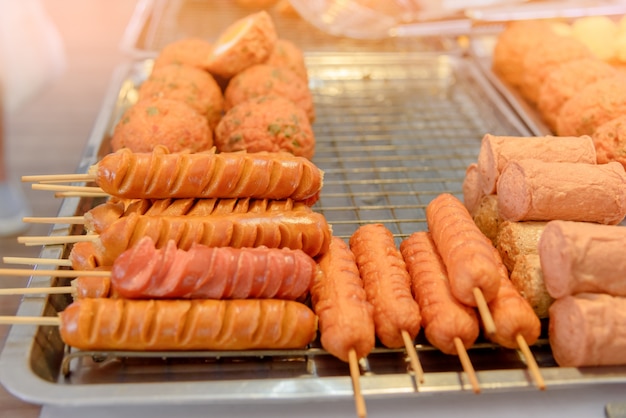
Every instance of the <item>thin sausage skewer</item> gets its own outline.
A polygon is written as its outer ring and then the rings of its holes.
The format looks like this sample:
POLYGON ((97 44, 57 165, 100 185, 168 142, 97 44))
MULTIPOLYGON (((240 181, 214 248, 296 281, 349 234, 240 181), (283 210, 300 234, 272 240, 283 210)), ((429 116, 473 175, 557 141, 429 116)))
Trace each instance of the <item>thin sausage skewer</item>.
POLYGON ((498 267, 498 261, 494 255, 495 248, 476 225, 468 211, 460 200, 448 193, 443 193, 430 202, 426 209, 427 223, 433 239, 447 270, 452 294, 461 302, 467 305, 477 307, 482 317, 487 334, 494 334, 496 330, 492 317, 486 304, 496 297, 500 283, 500 278, 497 271, 498 267))
MULTIPOLYGON (((226 198, 243 197, 304 200, 315 199, 321 189, 323 181, 323 172, 310 161, 303 157, 298 157, 288 153, 247 153, 243 152, 225 153, 217 153, 213 150, 199 153, 171 153, 164 147, 160 146, 148 153, 135 153, 128 149, 123 149, 105 156, 94 166, 89 169, 90 179, 85 181, 93 181, 105 192, 114 196, 132 198, 226 198)), ((23 181, 48 181, 55 180, 54 176, 44 177, 24 176, 23 181)))
POLYGON ((404 347, 408 350, 412 368, 419 382, 424 382, 424 377, 422 368, 419 363, 413 342, 420 330, 421 317, 419 306, 412 295, 410 285, 411 280, 401 255, 395 244, 394 238, 391 232, 383 224, 368 224, 358 228, 350 238, 350 247, 355 256, 356 261, 368 299, 374 307, 374 321, 377 336, 384 345, 390 348, 404 347))
POLYGON ((76 300, 56 317, 0 317, 0 323, 32 323, 59 326, 62 340, 69 346, 84 350, 170 351, 202 350, 290 349, 304 348, 314 339, 317 329, 317 317, 307 306, 299 302, 270 299, 257 300, 136 300, 98 298, 76 300))
POLYGON ((373 318, 373 307, 368 301, 356 263, 354 255, 343 240, 337 237, 332 237, 329 249, 319 260, 321 274, 317 275, 311 290, 311 298, 313 309, 318 316, 322 347, 328 352, 341 360, 349 363, 354 391, 356 408, 358 416, 366 416, 365 404, 360 390, 358 358, 364 358, 371 352, 375 344, 375 330, 373 318))
POLYGON ((452 296, 445 266, 437 250, 429 232, 422 231, 414 233, 400 243, 400 250, 410 275, 413 294, 421 309, 422 321, 426 337, 431 344, 447 354, 458 355, 475 393, 480 393, 480 388, 472 365, 467 354, 466 349, 472 346, 480 333, 478 318, 474 309, 462 304, 452 296))
POLYGON ((72 262, 68 259, 45 258, 29 257, 10 257, 6 256, 8 257, 3 257, 3 262, 7 264, 30 265, 52 265, 62 267, 72 267, 72 262))
POLYGON ((307 295, 318 269, 315 260, 300 250, 269 248, 264 247, 244 248, 221 247, 215 248, 194 244, 187 251, 176 248, 174 241, 170 241, 160 250, 149 237, 145 237, 117 258, 108 272, 64 270, 21 270, 20 273, 69 277, 86 276, 110 276, 112 290, 121 297, 132 299, 137 298, 177 298, 192 299, 199 298, 222 299, 267 298, 298 300, 307 295))

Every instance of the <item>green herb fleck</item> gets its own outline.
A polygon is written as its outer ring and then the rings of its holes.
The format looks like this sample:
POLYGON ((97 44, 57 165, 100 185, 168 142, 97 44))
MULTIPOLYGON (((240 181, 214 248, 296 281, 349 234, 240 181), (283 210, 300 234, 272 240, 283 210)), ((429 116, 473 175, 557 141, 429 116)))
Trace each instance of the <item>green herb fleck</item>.
POLYGON ((281 131, 281 126, 277 124, 271 124, 269 125, 268 126, 268 132, 270 132, 273 136, 277 136, 281 131))
POLYGON ((146 107, 146 111, 147 115, 151 116, 158 115, 159 113, 159 111, 157 107, 151 106, 147 108, 146 107))

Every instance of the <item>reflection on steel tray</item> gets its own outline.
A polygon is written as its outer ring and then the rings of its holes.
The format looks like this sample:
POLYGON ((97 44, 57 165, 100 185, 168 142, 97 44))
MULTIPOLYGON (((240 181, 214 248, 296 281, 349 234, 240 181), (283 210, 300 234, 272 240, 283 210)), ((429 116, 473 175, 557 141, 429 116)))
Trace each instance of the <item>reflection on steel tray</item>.
MULTIPOLYGON (((363 223, 383 222, 394 234, 398 243, 412 232, 426 229, 424 207, 440 192, 450 192, 460 197, 466 166, 476 160, 481 137, 488 132, 501 135, 529 135, 525 129, 472 62, 455 56, 373 54, 308 54, 307 61, 317 114, 314 127, 317 143, 315 161, 325 172, 325 185, 315 209, 327 217, 336 235, 346 239, 363 223)), ((304 350, 248 352, 84 353, 66 349, 55 327, 20 326, 12 328, 0 361, 0 379, 10 392, 31 402, 63 406, 115 404, 202 402, 255 402, 348 398, 353 395, 348 365, 325 353, 317 342, 304 350)), ((361 388, 364 396, 396 397, 472 390, 458 359, 435 350, 420 334, 415 342, 425 374, 424 384, 417 384, 408 370, 404 351, 378 348, 361 364, 361 388)), ((85 172, 108 148, 109 134, 123 111, 136 100, 136 89, 149 72, 150 61, 142 61, 119 69, 86 147, 78 172, 85 172)), ((481 340, 468 352, 483 391, 537 390, 521 355, 515 350, 503 349, 481 340)), ((583 370, 556 367, 545 335, 531 348, 548 388, 626 382, 626 368, 592 368, 583 370)), ((71 302, 67 295, 25 296, 18 315, 55 315, 71 302)), ((99 202, 87 198, 66 198, 58 215, 81 214, 99 202)), ((33 277, 29 286, 64 285, 67 279, 33 277)), ((67 257, 68 248, 62 246, 46 246, 41 257, 67 257)), ((64 235, 82 232, 63 225, 55 225, 52 235, 64 235)))

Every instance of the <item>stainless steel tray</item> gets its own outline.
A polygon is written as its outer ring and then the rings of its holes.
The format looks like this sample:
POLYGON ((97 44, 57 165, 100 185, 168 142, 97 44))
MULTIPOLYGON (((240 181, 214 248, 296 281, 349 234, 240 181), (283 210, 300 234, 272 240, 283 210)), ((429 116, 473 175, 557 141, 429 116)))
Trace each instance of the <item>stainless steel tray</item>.
MULTIPOLYGON (((392 54, 388 53, 332 54, 308 54, 307 62, 317 115, 314 127, 317 143, 315 163, 325 170, 325 185, 315 209, 326 215, 336 235, 347 238, 361 223, 382 222, 392 230, 398 242, 414 231, 426 229, 424 207, 441 191, 461 195, 461 186, 467 165, 476 161, 481 138, 486 132, 503 135, 529 135, 528 129, 518 119, 472 61, 450 55, 392 54)), ((13 326, 0 359, 0 381, 11 393, 29 402, 63 407, 115 405, 238 404, 257 404, 351 399, 353 391, 347 365, 324 352, 317 342, 305 350, 257 352, 130 353, 83 353, 65 348, 55 327, 13 326)), ((408 370, 403 351, 378 348, 362 364, 361 387, 366 399, 420 398, 439 394, 472 393, 458 359, 433 349, 420 334, 415 342, 426 375, 424 384, 417 384, 408 370)), ((137 87, 150 71, 150 60, 141 60, 118 68, 77 171, 84 172, 107 151, 110 133, 124 109, 135 101, 137 87)), ((520 353, 480 341, 469 352, 483 392, 537 391, 520 353)), ((582 369, 556 367, 544 335, 532 348, 548 388, 576 388, 604 384, 626 384, 626 366, 582 369)), ((68 296, 24 296, 17 315, 54 315, 69 304, 68 296)), ((98 202, 88 199, 66 198, 61 207, 59 216, 81 214, 98 202)), ((69 249, 62 246, 45 246, 41 257, 65 257, 69 249)), ((32 277, 29 287, 63 284, 63 278, 32 277)), ((54 225, 51 235, 64 235, 82 232, 66 225, 54 225)), ((40 264, 37 269, 51 268, 40 264)))

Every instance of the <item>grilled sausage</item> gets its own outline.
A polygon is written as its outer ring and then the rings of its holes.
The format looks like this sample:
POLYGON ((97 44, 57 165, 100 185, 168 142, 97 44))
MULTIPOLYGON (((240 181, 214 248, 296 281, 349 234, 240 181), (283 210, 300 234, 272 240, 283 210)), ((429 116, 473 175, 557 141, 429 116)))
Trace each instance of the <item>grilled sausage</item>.
POLYGON ((60 313, 61 321, 60 333, 63 340, 67 345, 84 350, 174 351, 195 350, 291 349, 304 347, 312 341, 316 334, 316 316, 307 306, 299 302, 269 299, 263 300, 136 300, 99 298, 76 300, 60 313))
POLYGON ((426 210, 427 223, 433 239, 447 269, 452 293, 460 302, 470 306, 476 306, 476 300, 474 294, 474 288, 479 288, 487 302, 496 297, 500 283, 500 278, 497 271, 498 261, 494 255, 495 249, 491 243, 477 227, 467 210, 459 200, 451 194, 443 193, 428 204, 426 210))
POLYGON ((368 300, 374 307, 374 321, 376 333, 382 344, 390 348, 397 348, 405 346, 401 331, 406 331, 413 340, 419 332, 421 325, 420 309, 411 292, 411 280, 402 256, 396 247, 392 233, 383 224, 368 224, 358 228, 351 237, 349 243, 353 253, 362 279, 368 300))
POLYGON ((227 153, 216 153, 212 151, 197 153, 170 153, 163 147, 156 147, 152 153, 134 153, 128 149, 123 149, 105 156, 90 171, 94 176, 96 184, 107 193, 119 197, 148 199, 181 198, 232 198, 247 197, 254 198, 307 200, 316 198, 321 189, 323 181, 323 172, 307 159, 287 153, 247 153, 243 152, 227 153))
POLYGON ((558 298, 579 293, 606 293, 616 296, 626 296, 626 281, 623 276, 626 271, 626 260, 624 256, 624 249, 626 245, 626 227, 594 224, 581 222, 552 221, 547 224, 539 241, 539 254, 546 287, 552 297, 558 298))
MULTIPOLYGON (((71 281, 72 293, 73 299, 92 298, 107 298, 112 296, 111 287, 111 281, 110 277, 94 276, 90 276, 81 276, 77 277, 71 281)), ((102 270, 109 271, 110 267, 98 267, 93 270, 102 270)))
POLYGON ((310 210, 309 206, 303 202, 296 202, 291 199, 279 200, 241 198, 223 199, 214 198, 206 199, 180 198, 182 199, 137 199, 125 206, 122 202, 107 202, 97 206, 85 213, 85 227, 88 232, 100 233, 118 219, 131 213, 136 213, 140 215, 157 216, 205 216, 238 213, 259 213, 271 211, 310 210))
POLYGON ((322 274, 317 276, 311 289, 311 300, 314 311, 318 315, 322 347, 331 354, 345 362, 349 362, 349 351, 354 349, 358 358, 364 358, 371 352, 375 344, 375 334, 372 305, 368 302, 353 254, 343 240, 334 236, 331 241, 329 250, 319 260, 319 264, 322 274))
POLYGON ((102 260, 101 260, 97 249, 94 242, 88 241, 83 242, 78 242, 73 244, 68 257, 74 270, 93 270, 100 266, 104 265, 102 260))
POLYGON ((415 232, 400 243, 400 250, 411 278, 412 291, 420 307, 425 336, 431 344, 446 354, 457 355, 454 339, 459 337, 466 349, 473 345, 479 334, 479 321, 474 309, 462 304, 452 296, 445 266, 428 232, 415 232))
POLYGON ((498 207, 500 215, 504 220, 517 221, 538 220, 536 221, 564 220, 594 222, 606 224, 618 224, 626 215, 626 173, 621 163, 613 162, 600 165, 563 162, 548 162, 526 159, 527 160, 510 161, 504 168, 497 183, 498 207))
POLYGON ((193 243, 187 252, 177 248, 173 240, 168 241, 163 248, 157 249, 153 241, 148 237, 144 237, 117 258, 113 264, 111 280, 113 287, 121 297, 132 298, 194 298, 227 299, 270 298, 294 300, 303 298, 307 295, 317 270, 317 265, 313 259, 300 250, 259 247, 254 248, 210 247, 193 243))
POLYGON ((483 194, 492 194, 496 192, 496 186, 499 175, 509 161, 524 159, 536 159, 548 162, 564 162, 596 164, 596 153, 593 141, 590 136, 572 137, 556 137, 552 136, 532 137, 495 136, 487 133, 482 140, 478 158, 478 168, 480 175, 483 194))
POLYGON ((202 217, 174 216, 143 216, 134 214, 121 218, 99 235, 96 246, 103 265, 111 265, 120 254, 146 236, 153 239, 159 249, 170 240, 174 240, 179 248, 187 251, 193 242, 212 247, 233 247, 238 248, 264 246, 271 248, 288 248, 301 250, 313 257, 320 255, 327 251, 331 235, 331 230, 324 216, 315 212, 300 211, 282 212, 278 211, 258 214, 252 213, 202 217))
POLYGON ((541 332, 541 324, 539 319, 528 302, 524 299, 511 282, 508 276, 508 272, 506 268, 499 258, 497 250, 493 248, 494 255, 498 260, 497 270, 500 281, 500 285, 496 297, 487 304, 492 315, 496 330, 495 334, 487 334, 487 338, 500 345, 507 348, 518 348, 517 335, 521 335, 529 346, 533 344, 537 341, 541 332))
POLYGON ((577 295, 572 295, 557 299, 550 308, 549 333, 549 340, 554 358, 561 367, 601 366, 610 365, 626 365, 626 308, 626 298, 602 294, 581 293, 577 295))
POLYGON ((478 164, 472 163, 467 168, 462 186, 463 196, 463 203, 473 217, 481 201, 485 195, 482 189, 480 174, 478 170, 478 164))

